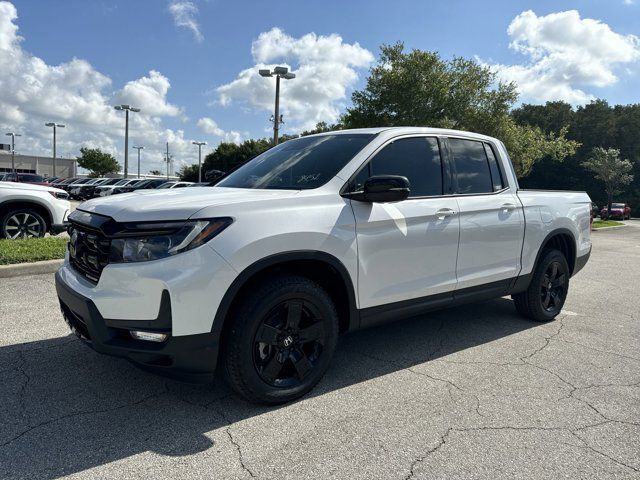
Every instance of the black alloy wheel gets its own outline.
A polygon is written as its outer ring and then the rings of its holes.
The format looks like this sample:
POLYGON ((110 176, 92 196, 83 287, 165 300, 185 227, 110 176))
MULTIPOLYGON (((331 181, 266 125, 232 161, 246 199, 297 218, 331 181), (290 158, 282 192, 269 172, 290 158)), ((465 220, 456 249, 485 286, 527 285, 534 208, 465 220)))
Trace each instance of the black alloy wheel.
POLYGON ((546 311, 551 312, 561 309, 565 299, 566 295, 567 274, 563 272, 562 266, 559 261, 554 261, 548 266, 546 271, 542 278, 540 288, 540 295, 542 306, 546 311))
POLYGON ((512 295, 517 311, 522 315, 532 320, 542 322, 553 320, 561 311, 566 299, 569 287, 570 270, 564 254, 558 250, 549 249, 543 251, 534 269, 531 281, 527 289, 523 292, 512 295))
POLYGON ((328 368, 337 342, 339 328, 337 311, 331 297, 320 285, 308 278, 296 275, 281 274, 252 285, 242 294, 225 325, 222 343, 223 359, 228 380, 235 391, 250 401, 269 404, 285 403, 300 397, 312 389, 322 377, 328 368))
POLYGON ((290 387, 299 385, 319 362, 326 339, 325 327, 319 311, 312 303, 300 298, 291 298, 280 303, 264 317, 254 337, 253 363, 263 381, 275 387, 290 387))

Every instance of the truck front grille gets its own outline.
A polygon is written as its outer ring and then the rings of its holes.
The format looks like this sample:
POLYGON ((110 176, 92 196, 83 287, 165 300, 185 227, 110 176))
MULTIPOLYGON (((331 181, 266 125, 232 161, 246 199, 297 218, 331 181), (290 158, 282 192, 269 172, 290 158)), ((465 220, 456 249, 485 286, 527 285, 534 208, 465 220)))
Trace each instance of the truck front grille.
POLYGON ((100 232, 95 230, 86 229, 73 223, 69 229, 70 239, 68 244, 70 265, 85 278, 93 283, 98 283, 102 271, 109 261, 111 241, 100 232))

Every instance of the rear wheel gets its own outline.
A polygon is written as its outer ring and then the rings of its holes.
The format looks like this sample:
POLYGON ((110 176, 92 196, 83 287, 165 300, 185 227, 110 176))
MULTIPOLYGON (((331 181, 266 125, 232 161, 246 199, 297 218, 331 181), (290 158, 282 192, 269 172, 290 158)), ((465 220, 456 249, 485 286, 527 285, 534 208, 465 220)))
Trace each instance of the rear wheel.
POLYGON ((336 345, 338 333, 338 318, 334 304, 325 290, 308 278, 293 275, 277 277, 259 285, 244 297, 233 314, 232 323, 224 336, 224 358, 227 375, 234 390, 250 401, 271 404, 283 403, 296 399, 311 390, 327 370, 336 345))
POLYGON ((0 238, 16 239, 20 238, 41 237, 45 235, 46 231, 46 223, 40 214, 34 210, 27 208, 22 208, 8 211, 0 220, 0 238))
POLYGON ((554 319, 562 309, 568 292, 570 272, 566 259, 560 250, 545 250, 536 266, 530 285, 526 291, 512 296, 517 310, 522 315, 536 321, 545 322, 554 319))

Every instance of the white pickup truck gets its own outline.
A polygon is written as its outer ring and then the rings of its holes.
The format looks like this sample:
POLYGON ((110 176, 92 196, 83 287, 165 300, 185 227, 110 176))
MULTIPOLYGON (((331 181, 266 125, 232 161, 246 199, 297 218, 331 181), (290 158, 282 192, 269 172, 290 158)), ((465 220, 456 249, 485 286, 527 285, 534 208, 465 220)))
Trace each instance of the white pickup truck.
POLYGON ((233 171, 213 187, 139 192, 85 202, 69 217, 72 226, 68 254, 55 279, 63 315, 74 332, 99 352, 124 357, 145 368, 194 381, 211 380, 217 362, 223 364, 234 389, 249 400, 273 404, 289 401, 308 392, 325 373, 341 333, 447 306, 511 295, 519 312, 533 321, 550 321, 560 312, 568 292, 570 278, 584 266, 590 255, 590 199, 586 193, 520 190, 504 144, 497 139, 461 131, 405 127, 342 131, 303 137, 280 144, 233 171))

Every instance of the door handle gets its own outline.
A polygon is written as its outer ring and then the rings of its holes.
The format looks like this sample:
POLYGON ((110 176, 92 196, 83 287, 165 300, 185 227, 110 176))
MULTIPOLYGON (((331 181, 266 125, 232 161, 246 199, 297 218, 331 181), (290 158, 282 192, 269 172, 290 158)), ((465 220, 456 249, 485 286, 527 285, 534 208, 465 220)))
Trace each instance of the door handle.
POLYGON ((457 214, 457 212, 451 209, 447 208, 442 208, 444 209, 439 209, 435 214, 438 220, 443 220, 447 217, 452 216, 457 214))
POLYGON ((512 210, 516 208, 516 205, 515 205, 511 203, 506 203, 501 206, 501 209, 502 213, 506 214, 510 212, 512 210))

